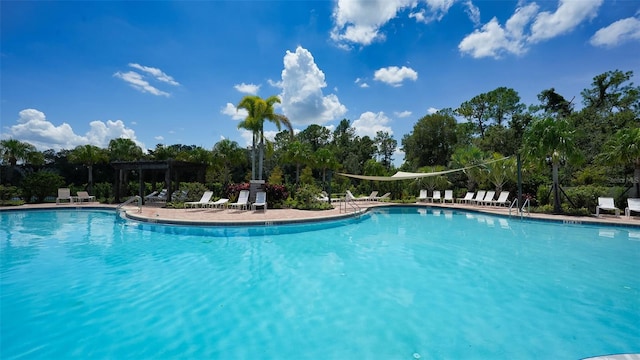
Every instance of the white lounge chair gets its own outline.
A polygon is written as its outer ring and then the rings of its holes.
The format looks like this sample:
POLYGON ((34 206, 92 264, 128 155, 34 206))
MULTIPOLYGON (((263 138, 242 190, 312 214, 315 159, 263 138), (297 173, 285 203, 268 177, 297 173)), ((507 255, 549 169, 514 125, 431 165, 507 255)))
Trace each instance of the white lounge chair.
POLYGON ((486 194, 486 191, 482 190, 481 190, 477 192, 475 198, 470 201, 470 203, 475 204, 479 204, 484 198, 486 194))
POLYGON ((384 194, 385 195, 375 197, 375 201, 383 201, 389 198, 391 194, 392 193, 388 192, 384 194))
POLYGON ((372 191, 369 196, 365 196, 358 198, 358 200, 363 201, 375 201, 373 200, 377 197, 378 191, 372 191))
POLYGON ((231 210, 231 208, 240 209, 244 209, 246 210, 248 208, 249 190, 241 190, 239 194, 239 196, 237 202, 233 203, 228 203, 228 206, 231 210))
POLYGON ((222 198, 218 200, 213 202, 209 202, 207 205, 207 207, 211 208, 222 209, 227 206, 227 204, 229 200, 228 198, 222 198))
POLYGON ((316 200, 320 201, 321 202, 329 202, 328 194, 327 193, 323 191, 323 192, 319 194, 316 196, 316 200))
POLYGON ((356 201, 357 199, 351 192, 350 190, 346 190, 346 201, 356 201))
POLYGON ((77 196, 72 200, 82 203, 86 201, 87 203, 96 201, 95 200, 95 196, 89 195, 87 191, 78 191, 77 194, 77 196))
POLYGON ((487 191, 483 200, 479 201, 479 204, 482 205, 490 205, 493 200, 494 202, 495 191, 487 191))
POLYGON ((502 191, 499 196, 497 200, 491 202, 492 205, 509 206, 511 205, 511 203, 508 199, 508 197, 510 193, 507 191, 502 191))
POLYGON ((188 208, 201 208, 207 206, 211 199, 213 195, 213 191, 205 191, 199 201, 186 202, 184 203, 185 207, 185 209, 188 208))
POLYGON ((418 202, 423 202, 427 201, 428 197, 428 193, 427 190, 423 190, 425 189, 421 190, 420 189, 420 193, 417 199, 418 202))
POLYGON ((431 199, 432 202, 436 202, 436 200, 440 202, 442 201, 441 196, 441 192, 438 190, 434 190, 433 195, 431 199))
POLYGON ((616 216, 620 216, 620 209, 616 207, 614 203, 614 199, 610 197, 599 197, 598 200, 598 206, 596 206, 596 216, 599 217, 600 215, 600 210, 616 211, 615 212, 616 216))
POLYGON ((144 197, 145 202, 149 201, 149 199, 157 195, 158 193, 158 191, 153 191, 153 192, 145 196, 144 197))
POLYGON ((443 203, 447 203, 449 200, 453 205, 454 201, 453 194, 453 190, 445 190, 444 198, 442 200, 443 203))
POLYGON ((473 200, 474 194, 474 192, 467 192, 464 198, 458 198, 457 201, 459 203, 469 203, 473 200))
POLYGON ((252 209, 255 211, 257 207, 263 207, 265 214, 267 210, 267 205, 266 192, 262 191, 260 191, 256 193, 256 200, 252 205, 252 209))
POLYGON ((640 198, 627 198, 628 206, 625 210, 625 214, 628 219, 631 215, 631 211, 640 213, 640 198))
POLYGON ((59 188, 58 191, 58 195, 56 199, 56 204, 58 205, 67 202, 71 205, 73 203, 74 199, 71 195, 70 189, 68 188, 59 188))

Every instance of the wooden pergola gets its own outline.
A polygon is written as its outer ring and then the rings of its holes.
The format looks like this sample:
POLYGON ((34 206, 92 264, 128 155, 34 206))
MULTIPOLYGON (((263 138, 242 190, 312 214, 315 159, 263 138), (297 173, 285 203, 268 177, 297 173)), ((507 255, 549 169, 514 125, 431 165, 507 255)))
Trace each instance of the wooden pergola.
POLYGON ((127 171, 137 171, 139 179, 139 196, 144 200, 145 192, 144 180, 146 175, 164 173, 164 182, 168 194, 172 194, 174 190, 172 185, 175 180, 178 189, 180 180, 186 174, 193 174, 198 182, 204 183, 207 165, 206 164, 180 161, 170 159, 168 160, 147 160, 126 162, 124 161, 117 161, 110 163, 116 171, 114 184, 115 202, 119 203, 124 174, 127 171))

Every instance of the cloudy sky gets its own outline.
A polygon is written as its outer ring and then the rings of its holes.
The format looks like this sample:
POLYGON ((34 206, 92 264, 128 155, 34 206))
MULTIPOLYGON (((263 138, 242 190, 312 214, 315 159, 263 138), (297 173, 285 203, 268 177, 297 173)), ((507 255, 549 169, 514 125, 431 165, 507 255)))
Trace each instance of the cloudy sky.
MULTIPOLYGON (((440 108, 455 107, 481 93, 503 86, 515 89, 527 105, 537 103, 536 94, 551 87, 580 107, 580 91, 589 86, 594 76, 610 70, 634 71, 636 84, 640 75, 640 2, 633 0, 548 0, 542 1, 426 0, 252 1, 114 2, 80 2, 2 1, 0 5, 1 43, 0 54, 0 138, 14 138, 31 143, 39 149, 70 149, 86 143, 106 147, 110 139, 126 136, 148 150, 159 144, 199 145, 209 149, 225 137, 246 146, 251 137, 236 127, 245 114, 235 110, 243 95, 280 96, 283 102, 277 111, 287 116, 299 131, 314 123, 333 128, 343 118, 349 119, 359 135, 375 136, 376 131, 389 131, 399 143, 421 117, 440 108)), ((265 127, 272 135, 276 129, 269 124, 265 127)))

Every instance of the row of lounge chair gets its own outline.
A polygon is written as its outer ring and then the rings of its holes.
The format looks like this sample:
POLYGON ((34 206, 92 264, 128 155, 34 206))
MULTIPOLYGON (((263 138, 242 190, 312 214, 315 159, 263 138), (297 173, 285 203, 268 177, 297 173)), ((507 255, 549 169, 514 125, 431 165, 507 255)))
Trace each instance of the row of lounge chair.
POLYGON ((453 190, 444 190, 444 198, 439 190, 434 190, 432 196, 428 196, 427 190, 421 190, 417 199, 419 203, 428 201, 445 203, 449 202, 453 203, 455 202, 463 204, 483 205, 504 206, 512 205, 508 198, 510 194, 508 191, 501 191, 497 199, 494 199, 496 191, 489 191, 481 190, 476 193, 472 192, 467 192, 465 196, 466 197, 453 199, 453 190))
POLYGON ((252 203, 249 202, 249 197, 250 193, 249 190, 241 190, 237 201, 233 203, 229 203, 229 198, 222 198, 216 201, 210 201, 213 195, 213 191, 205 191, 200 200, 192 202, 185 202, 185 208, 214 208, 223 209, 225 208, 241 210, 248 210, 250 206, 255 211, 258 207, 263 208, 266 213, 267 209, 267 201, 266 192, 262 191, 258 191, 256 194, 256 200, 252 203))
MULTIPOLYGON (((598 204, 596 207, 596 216, 600 218, 600 211, 603 210, 610 211, 614 211, 616 216, 620 216, 620 209, 615 206, 614 199, 611 197, 598 197, 598 204)), ((625 209, 625 216, 629 218, 631 216, 631 212, 635 212, 640 213, 640 198, 628 198, 627 201, 628 206, 625 209)))
MULTIPOLYGON (((167 189, 163 189, 159 192, 155 191, 145 196, 145 203, 161 203, 166 202, 169 198, 167 189)), ((185 190, 179 190, 181 191, 176 191, 171 194, 171 201, 181 201, 187 198, 188 192, 185 190)))
POLYGON ((58 188, 58 195, 56 199, 56 205, 63 204, 83 203, 85 202, 89 203, 91 202, 95 202, 96 200, 95 196, 89 195, 87 191, 78 191, 76 196, 72 196, 69 188, 58 188))

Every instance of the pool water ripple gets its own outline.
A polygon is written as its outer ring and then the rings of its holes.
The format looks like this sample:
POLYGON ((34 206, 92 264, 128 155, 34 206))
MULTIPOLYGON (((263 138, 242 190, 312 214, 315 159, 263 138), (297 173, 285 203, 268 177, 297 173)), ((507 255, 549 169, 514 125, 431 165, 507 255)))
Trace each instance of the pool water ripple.
POLYGON ((640 352, 640 242, 632 240, 628 229, 519 221, 470 213, 407 208, 378 210, 352 221, 342 220, 325 228, 317 224, 262 228, 197 228, 133 223, 116 219, 113 213, 94 211, 62 211, 0 214, 1 224, 11 231, 0 233, 1 358, 276 358, 280 359, 375 358, 421 359, 438 358, 579 358, 611 353, 640 352), (53 224, 50 229, 36 229, 44 224, 53 224))

